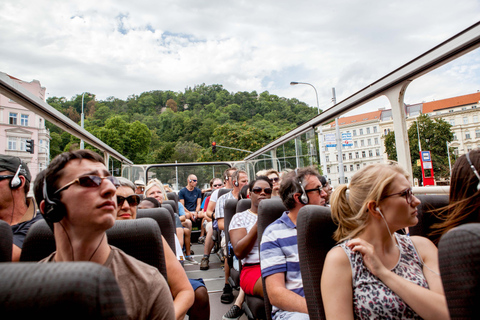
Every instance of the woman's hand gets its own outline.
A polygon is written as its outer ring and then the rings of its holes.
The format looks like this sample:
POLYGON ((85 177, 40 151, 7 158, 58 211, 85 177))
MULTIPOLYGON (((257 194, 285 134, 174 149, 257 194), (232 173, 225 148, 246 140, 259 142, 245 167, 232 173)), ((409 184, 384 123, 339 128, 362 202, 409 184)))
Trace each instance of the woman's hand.
POLYGON ((352 251, 361 253, 363 257, 364 264, 370 271, 374 275, 381 279, 383 275, 390 271, 384 265, 376 253, 374 246, 366 241, 359 238, 356 238, 351 240, 346 244, 352 251))

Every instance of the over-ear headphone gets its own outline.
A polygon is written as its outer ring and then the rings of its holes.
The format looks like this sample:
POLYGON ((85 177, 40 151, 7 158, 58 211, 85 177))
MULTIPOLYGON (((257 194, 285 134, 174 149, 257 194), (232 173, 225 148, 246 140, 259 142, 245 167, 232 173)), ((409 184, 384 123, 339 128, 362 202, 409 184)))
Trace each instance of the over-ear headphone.
MULTIPOLYGON (((298 183, 302 191, 302 193, 300 197, 299 198, 300 203, 304 205, 307 205, 309 201, 309 199, 307 193, 306 193, 304 188, 302 184, 302 182, 300 178, 296 177, 298 183)), ((295 174, 297 177, 297 169, 295 169, 295 174)))
POLYGON ((13 189, 15 189, 21 186, 21 179, 19 178, 19 174, 22 167, 22 166, 20 163, 19 166, 14 176, 10 182, 10 187, 13 189))
POLYGON ((43 184, 43 194, 45 205, 43 216, 46 221, 50 223, 53 223, 61 221, 64 218, 66 211, 65 205, 58 199, 53 198, 49 198, 48 194, 47 187, 46 179, 44 179, 43 184))
POLYGON ((234 181, 234 183, 233 183, 235 187, 239 187, 239 184, 237 180, 238 180, 238 171, 239 170, 235 171, 234 172, 231 177, 232 177, 232 181, 234 181))
POLYGON ((472 151, 470 151, 466 154, 466 158, 469 163, 470 166, 472 170, 479 180, 479 183, 477 185, 477 191, 480 190, 480 176, 478 172, 475 168, 473 164, 470 159, 469 154, 472 151))

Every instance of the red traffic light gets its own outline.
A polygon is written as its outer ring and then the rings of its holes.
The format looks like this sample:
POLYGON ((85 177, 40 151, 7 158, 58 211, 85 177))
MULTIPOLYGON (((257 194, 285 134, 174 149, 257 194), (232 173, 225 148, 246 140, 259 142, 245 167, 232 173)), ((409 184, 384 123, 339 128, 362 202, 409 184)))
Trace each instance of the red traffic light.
POLYGON ((216 142, 212 142, 212 146, 216 146, 216 142))

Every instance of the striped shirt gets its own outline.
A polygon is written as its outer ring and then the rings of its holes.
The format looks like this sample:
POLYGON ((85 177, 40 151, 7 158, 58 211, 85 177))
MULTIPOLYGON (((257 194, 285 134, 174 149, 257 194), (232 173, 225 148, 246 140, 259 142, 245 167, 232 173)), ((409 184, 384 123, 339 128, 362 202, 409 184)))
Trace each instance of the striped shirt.
MULTIPOLYGON (((217 220, 220 219, 224 219, 225 216, 224 211, 226 200, 231 199, 236 199, 232 192, 233 191, 231 191, 227 193, 218 198, 218 201, 216 202, 215 213, 215 217, 217 220)), ((224 235, 224 230, 221 230, 221 236, 223 239, 224 235)))
MULTIPOLYGON (((299 258, 297 240, 297 232, 296 225, 292 222, 288 216, 288 210, 282 216, 267 227, 264 232, 261 240, 260 251, 262 277, 266 278, 270 275, 278 273, 285 273, 285 285, 287 289, 294 292, 305 298, 303 287, 303 283, 300 270, 299 258)), ((280 309, 272 305, 272 316, 280 309)))

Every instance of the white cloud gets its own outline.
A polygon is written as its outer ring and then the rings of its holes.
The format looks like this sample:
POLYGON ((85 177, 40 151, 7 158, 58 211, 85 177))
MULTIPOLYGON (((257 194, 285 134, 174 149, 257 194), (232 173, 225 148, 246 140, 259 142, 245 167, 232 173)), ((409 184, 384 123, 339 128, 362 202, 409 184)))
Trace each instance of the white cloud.
MULTIPOLYGON (((290 81, 310 82, 317 88, 322 109, 329 105, 332 87, 336 88, 338 102, 476 22, 480 4, 475 0, 458 1, 444 0, 419 2, 411 0, 382 2, 370 0, 364 1, 343 0, 333 1, 219 1, 117 1, 3 0, 0 4, 0 70, 27 81, 38 78, 51 96, 64 96, 68 98, 85 91, 95 93, 100 100, 112 95, 123 100, 129 95, 151 90, 165 90, 182 91, 186 87, 198 84, 222 84, 229 91, 269 91, 280 96, 295 97, 316 107, 314 91, 307 86, 289 86, 290 81)), ((479 55, 478 50, 411 84, 407 92, 408 103, 443 98, 445 94, 455 95, 475 92, 479 87, 479 55)))

